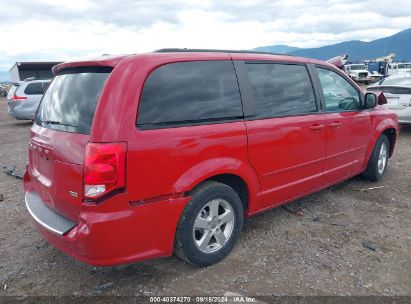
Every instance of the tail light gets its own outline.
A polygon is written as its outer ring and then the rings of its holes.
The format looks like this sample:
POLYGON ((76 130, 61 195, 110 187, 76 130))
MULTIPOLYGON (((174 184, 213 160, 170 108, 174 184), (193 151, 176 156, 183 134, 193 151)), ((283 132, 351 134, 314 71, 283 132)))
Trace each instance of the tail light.
POLYGON ((27 98, 28 97, 21 96, 17 96, 15 93, 12 98, 13 101, 26 100, 27 98))
POLYGON ((87 143, 84 166, 84 197, 87 199, 97 199, 110 192, 125 187, 125 168, 127 145, 126 143, 87 143))

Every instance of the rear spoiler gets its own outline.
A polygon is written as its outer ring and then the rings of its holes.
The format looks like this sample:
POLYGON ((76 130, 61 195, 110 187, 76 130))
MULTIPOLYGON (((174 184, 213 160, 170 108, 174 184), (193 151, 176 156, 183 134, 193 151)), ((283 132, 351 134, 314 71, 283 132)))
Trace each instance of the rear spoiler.
POLYGON ((56 75, 64 69, 81 67, 109 67, 114 68, 120 61, 129 56, 130 55, 120 55, 116 56, 104 56, 92 59, 87 59, 75 61, 68 62, 64 62, 56 65, 52 67, 52 72, 55 76, 56 75))

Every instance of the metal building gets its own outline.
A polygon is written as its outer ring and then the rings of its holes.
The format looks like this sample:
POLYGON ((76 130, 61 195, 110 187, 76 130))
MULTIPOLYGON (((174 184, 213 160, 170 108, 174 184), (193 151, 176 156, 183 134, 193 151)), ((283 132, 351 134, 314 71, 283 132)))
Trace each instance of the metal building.
POLYGON ((13 66, 9 71, 10 75, 11 82, 18 82, 30 77, 34 77, 37 79, 47 79, 52 78, 52 70, 51 70, 53 66, 61 62, 16 62, 13 66))

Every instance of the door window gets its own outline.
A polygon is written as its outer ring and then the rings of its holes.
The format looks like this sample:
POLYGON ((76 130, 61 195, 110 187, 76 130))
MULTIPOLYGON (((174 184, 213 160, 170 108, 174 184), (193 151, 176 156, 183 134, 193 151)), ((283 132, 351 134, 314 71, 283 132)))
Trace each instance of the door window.
POLYGON ((309 114, 317 111, 316 103, 310 78, 307 71, 306 67, 303 65, 279 64, 275 63, 247 63, 246 66, 251 86, 253 90, 256 103, 256 116, 260 118, 265 118, 283 116, 289 116, 309 114))
POLYGON ((358 92, 348 81, 338 74, 330 70, 321 68, 317 68, 318 73, 319 77, 322 87, 324 95, 325 103, 325 110, 334 112, 335 111, 351 111, 360 109, 360 96, 358 92))

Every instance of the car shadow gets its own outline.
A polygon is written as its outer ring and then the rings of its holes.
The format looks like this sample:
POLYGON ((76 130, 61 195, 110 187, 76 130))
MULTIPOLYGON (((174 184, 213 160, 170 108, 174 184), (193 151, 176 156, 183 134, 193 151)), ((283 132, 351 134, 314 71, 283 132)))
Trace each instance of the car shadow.
POLYGON ((400 135, 401 137, 401 133, 408 134, 406 135, 411 135, 411 124, 400 124, 400 135))
POLYGON ((33 123, 34 122, 29 120, 25 120, 23 121, 9 122, 1 124, 0 122, 0 126, 4 127, 8 127, 25 128, 30 127, 33 123))

